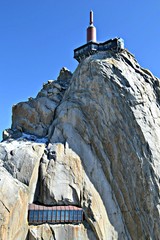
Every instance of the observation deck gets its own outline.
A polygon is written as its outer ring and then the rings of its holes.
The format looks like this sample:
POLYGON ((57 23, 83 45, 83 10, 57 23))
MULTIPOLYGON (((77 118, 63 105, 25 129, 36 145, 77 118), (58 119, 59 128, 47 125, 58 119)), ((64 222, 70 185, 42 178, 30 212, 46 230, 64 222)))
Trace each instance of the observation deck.
POLYGON ((33 204, 29 204, 28 213, 28 220, 29 224, 36 224, 34 225, 46 223, 52 224, 56 224, 60 223, 61 224, 69 223, 74 224, 80 224, 83 220, 84 216, 83 211, 83 209, 75 206, 45 206, 33 204))
POLYGON ((122 51, 120 50, 124 49, 124 42, 122 38, 113 38, 115 39, 111 39, 102 43, 99 43, 91 41, 74 50, 74 58, 79 62, 89 56, 101 51, 113 50, 119 52, 117 51, 122 51))

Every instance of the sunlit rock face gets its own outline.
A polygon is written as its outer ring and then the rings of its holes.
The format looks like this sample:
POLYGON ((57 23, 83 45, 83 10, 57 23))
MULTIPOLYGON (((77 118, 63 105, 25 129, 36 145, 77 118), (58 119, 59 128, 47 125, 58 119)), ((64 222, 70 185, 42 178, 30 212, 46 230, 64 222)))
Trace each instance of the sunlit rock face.
POLYGON ((37 143, 32 143, 26 140, 19 139, 18 141, 12 139, 1 143, 0 146, 0 210, 0 239, 5 240, 18 240, 25 239, 27 234, 28 228, 27 218, 28 212, 28 203, 33 201, 35 193, 36 186, 38 175, 39 163, 42 155, 44 151, 45 145, 37 143))
MULTIPOLYGON (((106 210, 109 219, 120 239, 145 239, 149 238, 156 239, 160 235, 159 214, 159 188, 160 164, 159 159, 160 133, 159 87, 160 81, 156 78, 147 70, 141 68, 132 55, 125 51, 117 55, 112 52, 104 53, 99 53, 88 58, 81 63, 76 70, 72 78, 72 82, 56 112, 55 119, 50 129, 50 142, 68 142, 69 146, 78 154, 82 161, 86 174, 97 190, 106 210), (112 191, 108 190, 108 184, 112 191)), ((108 239, 106 235, 103 239, 108 239)))
MULTIPOLYGON (((40 203, 44 205, 72 205, 79 206, 83 208, 85 212, 85 218, 83 224, 78 227, 79 228, 70 227, 74 232, 77 228, 79 232, 79 236, 83 235, 88 230, 92 237, 91 239, 96 239, 96 235, 98 235, 100 239, 105 239, 108 235, 110 238, 117 235, 107 216, 103 202, 97 190, 88 177, 85 171, 81 160, 78 155, 69 148, 68 144, 63 145, 59 143, 55 144, 50 143, 46 149, 45 153, 41 160, 39 171, 39 176, 36 193, 34 201, 40 203), (84 225, 88 226, 86 225, 89 224, 89 230, 88 228, 84 231, 84 225), (106 236, 106 231, 108 232, 106 236)), ((108 188, 108 192, 111 191, 110 187, 106 185, 108 188)), ((82 239, 78 237, 74 239, 82 239)), ((53 231, 55 226, 52 226, 53 231)), ((57 231, 57 226, 54 231, 57 231)), ((88 239, 86 237, 88 234, 83 238, 88 239)))
POLYGON ((4 188, 4 181, 0 186, 2 194, 0 201, 3 205, 0 209, 0 239, 53 240, 69 239, 74 240, 108 240, 115 239, 126 240, 131 239, 136 240, 159 239, 160 233, 160 224, 159 220, 160 210, 159 182, 160 176, 159 148, 160 144, 160 81, 147 70, 140 67, 136 60, 126 49, 119 53, 111 51, 98 53, 87 58, 80 63, 73 75, 66 69, 62 69, 61 73, 57 81, 49 81, 38 94, 36 98, 24 103, 17 104, 13 109, 13 118, 12 129, 5 132, 4 136, 6 140, 0 144, 0 161, 1 167, 0 178, 6 179, 4 188), (53 224, 29 225, 27 219, 28 202, 50 206, 57 205, 75 205, 82 208, 84 212, 84 221, 80 224, 53 224), (15 218, 18 213, 21 220, 16 225, 15 218), (8 192, 3 189, 10 189, 11 185, 13 190, 8 192), (9 200, 14 193, 13 201, 9 200))
POLYGON ((54 115, 56 107, 60 102, 61 101, 65 91, 68 87, 72 74, 70 71, 65 68, 62 68, 58 77, 57 80, 53 81, 54 80, 49 80, 48 83, 44 84, 42 89, 38 94, 36 98, 31 98, 26 102, 21 102, 13 106, 12 123, 12 130, 18 129, 19 130, 24 131, 30 134, 36 134, 37 136, 42 137, 46 135, 48 131, 48 129, 53 120, 54 115))
POLYGON ((81 240, 95 239, 93 235, 90 235, 90 232, 82 224, 78 225, 73 225, 69 224, 65 225, 52 225, 44 224, 43 226, 39 226, 35 227, 36 226, 31 226, 29 230, 28 237, 30 240, 45 239, 51 239, 49 240, 60 239, 66 240, 70 239, 81 240))
POLYGON ((28 225, 26 220, 27 218, 27 211, 28 199, 27 188, 20 182, 12 177, 5 169, 1 167, 0 170, 0 239, 4 240, 7 239, 14 239, 12 240, 21 239, 25 239, 26 235, 26 233, 28 230, 28 225))

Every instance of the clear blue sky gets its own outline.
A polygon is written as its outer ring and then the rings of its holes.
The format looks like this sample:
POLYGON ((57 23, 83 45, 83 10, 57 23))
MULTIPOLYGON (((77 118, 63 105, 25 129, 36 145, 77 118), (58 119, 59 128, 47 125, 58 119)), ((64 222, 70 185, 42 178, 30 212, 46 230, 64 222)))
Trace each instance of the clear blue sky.
POLYGON ((75 0, 61 0, 57 1, 53 0, 1 0, 0 4, 0 96, 0 134, 5 129, 11 126, 12 105, 21 101, 25 101, 30 97, 35 97, 38 92, 41 88, 43 83, 50 79, 56 79, 60 69, 64 66, 73 71, 77 65, 76 60, 73 59, 73 49, 78 47, 86 42, 86 28, 89 22, 89 12, 91 8, 94 12, 94 20, 97 31, 97 37, 98 41, 104 41, 116 37, 122 37, 125 42, 125 46, 129 51, 135 55, 137 60, 143 67, 151 70, 154 75, 160 78, 160 62, 159 58, 160 52, 160 0, 116 0, 112 1, 102 0, 75 0))

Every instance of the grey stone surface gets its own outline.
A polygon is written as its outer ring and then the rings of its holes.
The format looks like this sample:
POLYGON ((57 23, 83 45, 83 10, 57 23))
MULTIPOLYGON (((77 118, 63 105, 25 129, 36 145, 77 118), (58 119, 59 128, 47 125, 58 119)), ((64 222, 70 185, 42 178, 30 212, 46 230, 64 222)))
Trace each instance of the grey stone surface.
MULTIPOLYGON (((49 80, 43 87, 35 99, 30 98, 27 103, 20 103, 13 108, 13 118, 12 131, 31 133, 40 137, 48 136, 48 142, 38 143, 36 137, 32 136, 28 140, 22 138, 15 140, 11 131, 5 132, 4 136, 7 140, 0 144, 0 164, 1 168, 0 177, 10 179, 9 186, 16 185, 15 196, 22 189, 21 193, 18 198, 14 198, 12 204, 8 204, 7 194, 2 195, 2 205, 10 209, 17 204, 24 208, 25 215, 21 215, 24 230, 20 224, 16 226, 16 232, 21 233, 29 240, 41 239, 46 240, 50 239, 59 240, 66 239, 75 240, 84 239, 93 240, 97 239, 102 240, 118 239, 123 240, 140 240, 153 239, 158 240, 160 235, 160 198, 159 194, 160 186, 160 163, 159 159, 160 153, 160 80, 152 75, 149 70, 141 68, 135 59, 126 49, 119 54, 111 51, 98 53, 89 57, 80 63, 73 75, 63 67, 56 82, 49 80), (47 205, 76 205, 84 209, 85 221, 79 225, 52 225, 46 224, 35 226, 27 226, 27 204, 32 201, 47 205), (25 199, 21 204, 21 198, 25 199)), ((8 221, 2 220, 0 226, 5 226, 0 233, 0 237, 3 239, 4 234, 10 234, 7 240, 16 239, 12 231, 8 229, 8 225, 12 229, 15 221, 9 225, 8 221)), ((11 221, 14 216, 9 214, 0 209, 1 218, 5 217, 11 221)), ((0 185, 3 193, 4 188, 0 185)), ((14 207, 15 212, 19 211, 14 207)))
POLYGON ((28 213, 28 203, 32 203, 34 199, 35 193, 38 177, 39 163, 45 148, 45 144, 36 143, 23 140, 15 140, 11 139, 0 144, 0 207, 0 240, 21 240, 26 238, 28 229, 27 217, 28 213))
POLYGON ((21 240, 26 238, 28 229, 28 225, 26 219, 27 219, 28 203, 28 194, 27 187, 16 179, 15 179, 7 172, 5 168, 1 167, 0 168, 0 240, 21 240))
MULTIPOLYGON (((110 223, 107 215, 102 201, 95 187, 90 181, 87 176, 84 170, 81 160, 77 154, 70 149, 67 143, 65 145, 56 143, 58 144, 49 144, 47 151, 49 153, 51 152, 55 154, 53 158, 48 159, 47 154, 42 157, 39 172, 39 180, 37 186, 37 194, 35 197, 35 201, 43 205, 73 205, 80 206, 84 209, 85 213, 85 217, 91 229, 92 234, 94 237, 98 235, 100 239, 106 239, 107 235, 109 240, 117 235, 110 223)), ((103 186, 108 188, 108 192, 110 191, 109 186, 103 186)))
POLYGON ((10 141, 1 143, 0 148, 1 155, 0 153, 1 164, 12 176, 28 186, 30 185, 33 174, 35 167, 35 166, 39 167, 39 163, 43 153, 44 152, 45 144, 35 143, 25 141, 21 140, 17 141, 18 140, 12 140, 10 141))
MULTIPOLYGON (((32 226, 31 226, 29 230, 28 239, 26 240, 48 239, 46 240, 74 240, 88 240, 88 233, 87 229, 84 228, 84 225, 80 224, 81 225, 73 225, 69 224, 63 225, 52 225, 44 224, 46 225, 36 227, 32 226)), ((94 238, 93 236, 92 240, 96 240, 95 236, 94 238)))
POLYGON ((116 54, 112 52, 96 54, 88 58, 81 63, 76 70, 72 78, 72 82, 65 95, 62 102, 57 109, 55 119, 50 129, 50 142, 68 142, 70 147, 78 154, 83 163, 84 169, 88 177, 95 187, 100 197, 103 202, 110 222, 114 228, 118 235, 119 239, 158 239, 160 235, 159 210, 159 185, 160 167, 159 156, 160 136, 159 83, 159 79, 154 77, 148 70, 141 68, 132 55, 125 50, 121 54, 116 54))
MULTIPOLYGON (((42 89, 38 94, 36 98, 31 98, 26 102, 21 102, 13 106, 12 123, 12 130, 21 129, 22 132, 25 132, 30 134, 34 134, 40 137, 43 137, 47 135, 49 126, 52 122, 54 116, 55 110, 60 101, 61 101, 66 89, 67 89, 72 76, 72 74, 68 69, 64 68, 62 68, 59 75, 57 80, 53 81, 49 80, 46 84, 44 84, 42 89)), ((8 136, 7 132, 4 131, 3 137, 5 141, 8 136)))

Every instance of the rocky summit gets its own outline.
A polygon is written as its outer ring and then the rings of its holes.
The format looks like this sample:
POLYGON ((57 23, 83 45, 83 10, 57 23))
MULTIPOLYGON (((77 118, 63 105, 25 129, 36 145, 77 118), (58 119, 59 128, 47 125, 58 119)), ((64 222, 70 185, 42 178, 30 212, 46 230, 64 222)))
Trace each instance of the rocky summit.
MULTIPOLYGON (((12 126, 3 132, 3 140, 0 145, 0 240, 109 240, 117 239, 122 240, 160 240, 160 234, 160 110, 160 80, 152 75, 150 71, 141 67, 130 52, 125 49, 119 52, 111 50, 99 52, 82 60, 73 74, 64 67, 55 81, 49 80, 35 98, 29 98, 28 101, 19 103, 13 107, 12 126), (57 222, 59 212, 64 210, 57 210, 56 217, 53 223, 53 216, 47 221, 43 211, 42 218, 39 211, 38 220, 35 220, 36 210, 28 211, 30 204, 38 205, 39 209, 48 209, 55 207, 59 209, 72 209, 64 211, 70 213, 77 207, 83 210, 83 219, 76 223, 70 214, 70 222, 61 214, 61 221, 57 222), (29 212, 34 214, 32 221, 28 218, 29 212)), ((49 219, 49 209, 46 218, 49 219)))

